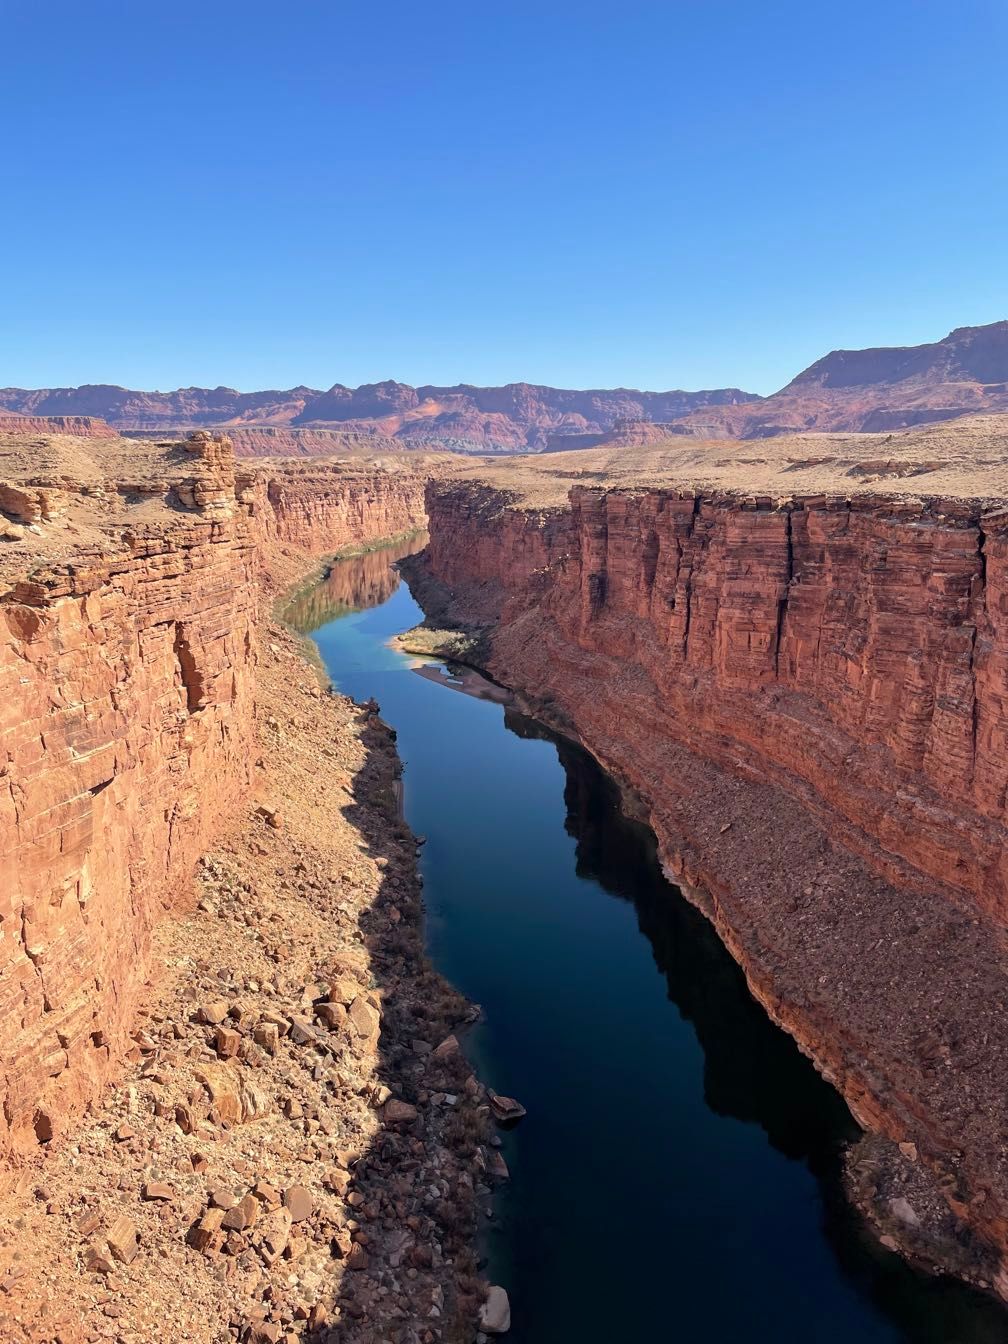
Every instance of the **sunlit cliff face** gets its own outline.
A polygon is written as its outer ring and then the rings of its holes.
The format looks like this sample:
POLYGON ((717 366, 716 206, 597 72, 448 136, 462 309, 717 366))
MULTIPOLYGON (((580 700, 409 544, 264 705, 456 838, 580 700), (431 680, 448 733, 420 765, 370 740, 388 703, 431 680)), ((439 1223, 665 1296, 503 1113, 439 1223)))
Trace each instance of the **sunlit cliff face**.
POLYGON ((1008 666, 1008 625, 1003 614, 1008 542, 999 518, 964 500, 806 499, 787 502, 659 489, 573 489, 568 507, 514 508, 504 490, 441 482, 428 488, 431 539, 425 566, 457 621, 484 624, 490 673, 579 736, 598 758, 645 799, 666 867, 704 906, 761 1001, 839 1086, 861 1124, 911 1146, 922 1166, 937 1174, 951 1208, 1003 1256, 1008 1252, 1008 1185, 996 1131, 982 1116, 999 1114, 1008 1066, 1002 939, 1008 909, 1004 667, 1008 666))

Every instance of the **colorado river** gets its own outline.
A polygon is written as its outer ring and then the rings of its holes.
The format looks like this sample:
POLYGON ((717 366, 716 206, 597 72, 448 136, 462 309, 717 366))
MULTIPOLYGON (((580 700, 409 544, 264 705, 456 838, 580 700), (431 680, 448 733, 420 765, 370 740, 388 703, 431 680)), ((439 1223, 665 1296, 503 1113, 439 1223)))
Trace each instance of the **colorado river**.
POLYGON ((499 703, 459 693, 442 666, 432 678, 386 644, 391 636, 419 622, 423 613, 389 567, 408 547, 336 562, 330 577, 297 601, 287 616, 313 637, 335 685, 358 700, 374 696, 399 737, 407 821, 427 842, 421 851, 429 953, 439 970, 484 1010, 465 1047, 484 1082, 524 1103, 529 1115, 502 1140, 512 1179, 495 1197, 486 1240, 487 1274, 511 1294, 514 1344, 608 1344, 674 1339, 778 1344, 991 1343, 1008 1338, 1008 1318, 998 1305, 960 1286, 920 1276, 875 1243, 843 1200, 838 1179, 842 1144, 858 1133, 841 1099, 749 996, 740 972, 702 917, 663 879, 650 832, 620 815, 615 788, 588 755, 499 703))

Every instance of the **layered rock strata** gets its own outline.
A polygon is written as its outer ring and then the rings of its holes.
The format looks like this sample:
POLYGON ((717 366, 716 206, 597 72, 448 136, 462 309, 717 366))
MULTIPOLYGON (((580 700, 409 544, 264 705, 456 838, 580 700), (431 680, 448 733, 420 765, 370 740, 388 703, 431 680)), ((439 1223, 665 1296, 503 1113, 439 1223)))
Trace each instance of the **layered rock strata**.
POLYGON ((255 611, 261 558, 280 543, 320 553, 414 527, 424 518, 420 479, 377 470, 317 472, 310 489, 284 481, 283 472, 237 475, 230 440, 201 432, 184 447, 154 448, 127 469, 111 448, 104 479, 97 464, 68 457, 61 468, 12 476, 0 490, 0 516, 10 520, 0 573, 0 1051, 2 1059, 0 1150, 24 1150, 49 1141, 91 1100, 126 1052, 153 923, 164 909, 185 906, 193 866, 247 793, 255 737, 255 611))
POLYGON ((13 433, 17 434, 34 433, 71 435, 76 437, 112 439, 118 437, 118 432, 100 417, 85 415, 38 416, 0 413, 0 433, 13 433))
POLYGON ((646 802, 669 870, 709 913, 761 999, 841 1089, 861 1123, 897 1141, 939 1180, 960 1237, 978 1239, 1002 1258, 1008 1250, 1008 1171, 1002 1141, 1008 1071, 1005 830, 1008 633, 1006 629, 1006 516, 963 501, 812 498, 783 501, 665 489, 571 490, 569 508, 522 508, 505 493, 477 483, 429 486, 430 545, 423 562, 426 606, 484 630, 488 669, 577 736, 646 802))
MULTIPOLYGON (((251 796, 213 849, 196 865, 197 908, 160 922, 152 940, 150 980, 132 1033, 139 1058, 62 1141, 24 1158, 0 1210, 0 1336, 6 1344, 89 1344, 100 1339, 227 1344, 236 1340, 360 1344, 422 1336, 433 1322, 445 1344, 472 1340, 483 1288, 475 1273, 474 1235, 480 1188, 496 1165, 485 1091, 471 1074, 452 1032, 471 1010, 425 963, 414 838, 398 813, 399 762, 392 734, 372 708, 322 691, 297 638, 264 618, 255 692, 261 737, 251 796)), ((293 577, 294 559, 280 564, 293 577)))

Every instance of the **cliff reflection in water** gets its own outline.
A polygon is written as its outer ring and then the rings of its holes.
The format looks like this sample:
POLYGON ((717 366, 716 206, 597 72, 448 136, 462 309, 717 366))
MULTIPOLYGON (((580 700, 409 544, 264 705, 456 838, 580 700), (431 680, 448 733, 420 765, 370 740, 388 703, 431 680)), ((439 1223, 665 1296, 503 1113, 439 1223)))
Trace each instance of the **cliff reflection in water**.
POLYGON ((712 1112, 760 1125, 776 1150, 814 1166, 859 1133, 842 1098, 814 1070, 788 1035, 778 1029, 749 993, 742 973, 705 917, 663 875, 652 830, 622 813, 618 788, 586 752, 517 712, 507 711, 504 723, 517 736, 553 741, 565 773, 566 830, 576 842, 577 876, 596 881, 607 893, 633 903, 640 929, 649 941, 657 968, 666 978, 669 998, 693 1027, 704 1052, 704 1098, 712 1112))
POLYGON ((583 749, 516 711, 506 710, 505 726, 519 737, 553 742, 565 774, 566 830, 575 842, 577 876, 596 882, 606 893, 634 904, 639 928, 649 941, 657 969, 666 979, 668 998, 693 1027, 704 1056, 703 1088, 706 1105, 716 1114, 760 1126, 772 1146, 787 1157, 804 1163, 819 1182, 825 1235, 843 1271, 907 1339, 945 1344, 968 1339, 973 1344, 993 1344, 1006 1338, 1001 1304, 959 1283, 923 1277, 895 1257, 884 1254, 847 1200, 841 1183, 842 1151, 860 1132, 840 1095, 818 1074, 786 1033, 776 1027, 749 993, 743 974, 706 919, 663 875, 652 830, 624 814, 617 785, 583 749))
POLYGON ((380 605, 394 594, 400 583, 400 574, 393 567, 397 561, 422 549, 428 540, 425 534, 417 534, 402 541, 354 556, 351 561, 335 560, 325 578, 294 597, 284 609, 284 619, 298 631, 307 634, 340 617, 380 605))

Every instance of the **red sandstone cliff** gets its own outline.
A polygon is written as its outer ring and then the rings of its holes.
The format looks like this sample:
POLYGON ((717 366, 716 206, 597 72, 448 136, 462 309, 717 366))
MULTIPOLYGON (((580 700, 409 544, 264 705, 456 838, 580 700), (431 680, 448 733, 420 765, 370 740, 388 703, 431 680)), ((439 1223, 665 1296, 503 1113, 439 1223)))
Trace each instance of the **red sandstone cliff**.
POLYGON ((24 414, 0 414, 0 433, 16 433, 58 434, 89 438, 117 438, 117 431, 101 418, 85 415, 36 416, 24 414))
POLYGON ((278 467, 266 477, 236 474, 231 442, 203 433, 164 460, 153 447, 132 477, 100 481, 91 473, 76 495, 65 471, 57 472, 58 489, 33 477, 0 487, 0 508, 10 516, 0 586, 0 1048, 3 1060, 0 1152, 44 1142, 92 1098, 127 1048, 152 925, 163 910, 185 903, 192 865, 230 818, 247 788, 255 741, 256 608, 261 561, 270 546, 280 543, 318 554, 415 527, 424 520, 421 478, 375 468, 348 473, 319 467, 309 480, 278 467))
POLYGON ((783 503, 663 489, 614 491, 574 488, 568 509, 523 509, 486 486, 437 484, 428 489, 431 543, 424 562, 454 616, 489 624, 489 670, 572 731, 645 799, 669 869, 707 910, 762 1001, 840 1087, 862 1124, 908 1144, 935 1174, 956 1215, 1003 1256, 1008 1252, 1008 1164, 1001 1141, 1008 1062, 1008 969, 1005 964, 1008 686, 1008 517, 955 501, 803 499, 783 503))

